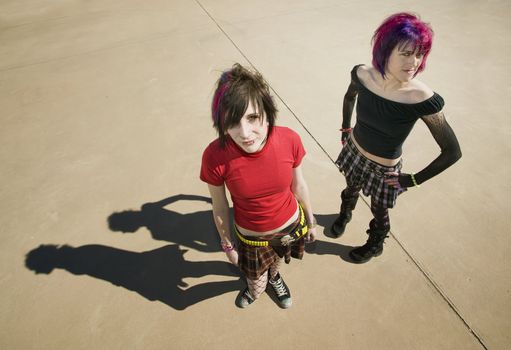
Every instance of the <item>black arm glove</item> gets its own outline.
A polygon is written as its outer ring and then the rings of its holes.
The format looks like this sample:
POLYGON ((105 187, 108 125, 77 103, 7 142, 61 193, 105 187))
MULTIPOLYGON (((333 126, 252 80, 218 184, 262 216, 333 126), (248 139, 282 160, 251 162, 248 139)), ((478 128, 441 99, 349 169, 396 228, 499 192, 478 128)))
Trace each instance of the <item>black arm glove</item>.
MULTIPOLYGON (((414 175, 417 185, 419 185, 440 173, 449 167, 462 157, 462 153, 458 141, 452 129, 445 119, 443 112, 440 112, 435 114, 422 117, 422 119, 426 124, 435 140, 440 147, 441 153, 438 157, 425 168, 418 173, 414 175)), ((410 174, 405 173, 401 173, 398 180, 400 185, 405 188, 414 186, 415 185, 410 174)))
POLYGON ((352 114, 358 92, 358 84, 352 80, 344 97, 343 102, 343 110, 342 114, 343 114, 341 141, 343 145, 344 145, 349 136, 351 132, 351 122, 352 114))

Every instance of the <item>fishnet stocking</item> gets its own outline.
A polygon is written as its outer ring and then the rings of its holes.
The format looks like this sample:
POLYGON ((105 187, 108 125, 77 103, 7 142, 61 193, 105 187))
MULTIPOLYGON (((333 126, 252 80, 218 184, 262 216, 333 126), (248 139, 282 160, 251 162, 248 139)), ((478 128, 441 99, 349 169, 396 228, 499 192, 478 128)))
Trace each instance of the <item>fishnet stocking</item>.
POLYGON ((274 279, 278 273, 283 260, 283 258, 279 258, 271 265, 268 271, 263 274, 256 280, 252 280, 247 278, 247 283, 250 293, 255 300, 265 291, 267 285, 268 279, 268 274, 272 280, 274 279))
POLYGON ((256 299, 265 291, 268 279, 268 271, 267 271, 261 275, 258 280, 252 280, 247 278, 247 283, 249 290, 250 293, 254 299, 256 299))
POLYGON ((269 270, 269 274, 271 279, 274 280, 276 276, 279 272, 279 270, 283 260, 283 258, 280 258, 274 262, 270 267, 269 270))

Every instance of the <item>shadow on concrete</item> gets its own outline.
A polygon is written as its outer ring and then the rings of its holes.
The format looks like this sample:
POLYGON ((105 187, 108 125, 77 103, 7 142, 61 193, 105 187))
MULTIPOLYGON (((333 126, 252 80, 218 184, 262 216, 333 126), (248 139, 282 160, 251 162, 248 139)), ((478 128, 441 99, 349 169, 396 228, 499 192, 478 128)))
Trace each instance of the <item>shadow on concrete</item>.
POLYGON ((129 210, 111 214, 108 218, 108 225, 111 230, 126 233, 133 233, 144 226, 148 229, 155 240, 160 240, 179 244, 203 252, 216 252, 221 250, 217 233, 212 218, 212 210, 203 211, 187 214, 183 214, 170 210, 164 207, 181 200, 186 200, 203 201, 211 204, 211 198, 202 196, 179 194, 156 202, 143 204, 140 210, 129 210))
POLYGON ((238 269, 230 263, 218 261, 189 262, 184 259, 184 254, 187 250, 180 249, 178 245, 169 245, 150 251, 138 253, 101 245, 87 245, 79 247, 48 245, 42 245, 26 254, 25 266, 36 273, 50 274, 56 268, 65 270, 77 275, 87 275, 101 279, 135 292, 149 300, 162 302, 177 310, 182 310, 201 301, 229 292, 240 290, 244 285, 241 279, 217 282, 211 282, 200 284, 190 287, 182 280, 187 277, 202 277, 208 275, 215 275, 239 277, 238 269))
MULTIPOLYGON (((325 255, 334 255, 338 256, 345 261, 350 263, 354 263, 352 259, 349 256, 349 252, 356 247, 341 244, 339 243, 334 243, 321 240, 317 238, 315 242, 306 244, 305 248, 306 252, 310 254, 325 255)), ((324 227, 322 234, 330 238, 335 238, 330 232, 330 228, 333 223, 339 214, 326 215, 316 214, 315 216, 318 224, 324 227)))

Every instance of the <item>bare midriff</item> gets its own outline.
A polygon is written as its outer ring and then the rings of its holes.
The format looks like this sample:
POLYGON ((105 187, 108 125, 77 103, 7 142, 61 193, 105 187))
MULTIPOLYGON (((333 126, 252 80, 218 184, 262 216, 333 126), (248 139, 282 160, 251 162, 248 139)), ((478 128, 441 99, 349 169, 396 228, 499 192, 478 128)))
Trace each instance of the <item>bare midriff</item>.
POLYGON ((267 235, 270 235, 281 232, 287 227, 297 220, 300 214, 300 211, 298 205, 297 208, 295 212, 284 224, 277 228, 269 231, 261 232, 254 231, 246 229, 235 223, 236 227, 241 234, 245 236, 250 236, 259 237, 267 235))
POLYGON ((372 154, 361 147, 357 142, 352 133, 350 138, 354 141, 353 142, 359 151, 362 155, 370 160, 387 167, 392 167, 396 165, 400 161, 401 157, 394 159, 389 159, 377 156, 372 154))

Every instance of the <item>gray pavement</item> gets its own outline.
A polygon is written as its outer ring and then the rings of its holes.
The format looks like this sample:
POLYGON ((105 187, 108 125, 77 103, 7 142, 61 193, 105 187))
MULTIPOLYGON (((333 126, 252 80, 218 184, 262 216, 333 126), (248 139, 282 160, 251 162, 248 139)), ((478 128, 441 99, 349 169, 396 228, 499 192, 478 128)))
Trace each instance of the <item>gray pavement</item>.
MULTIPOLYGON (((0 4, 0 103, 1 109, 0 188, 0 348, 5 349, 297 349, 509 349, 511 345, 511 266, 506 258, 511 245, 510 126, 508 119, 511 71, 508 66, 511 5, 508 1, 396 1, 382 5, 382 1, 269 1, 194 0, 100 1, 3 0, 0 4), (215 136, 208 113, 214 83, 221 71, 236 62, 256 67, 270 83, 280 109, 278 123, 298 131, 309 154, 303 163, 321 233, 335 218, 344 181, 332 162, 340 148, 341 100, 349 80, 349 72, 356 63, 370 63, 370 36, 385 15, 404 10, 417 12, 434 27, 436 37, 423 80, 446 99, 445 113, 460 141, 464 157, 445 173, 404 194, 391 214, 392 232, 382 256, 362 265, 351 264, 346 252, 365 241, 365 228, 371 216, 366 200, 359 204, 345 235, 337 241, 322 234, 303 260, 283 267, 283 274, 293 293, 294 306, 282 311, 266 294, 246 311, 235 307, 234 300, 243 283, 220 249, 212 222, 207 188, 198 178, 202 150, 215 136)), ((440 152, 425 126, 419 122, 404 146, 404 171, 419 171, 440 152)))

